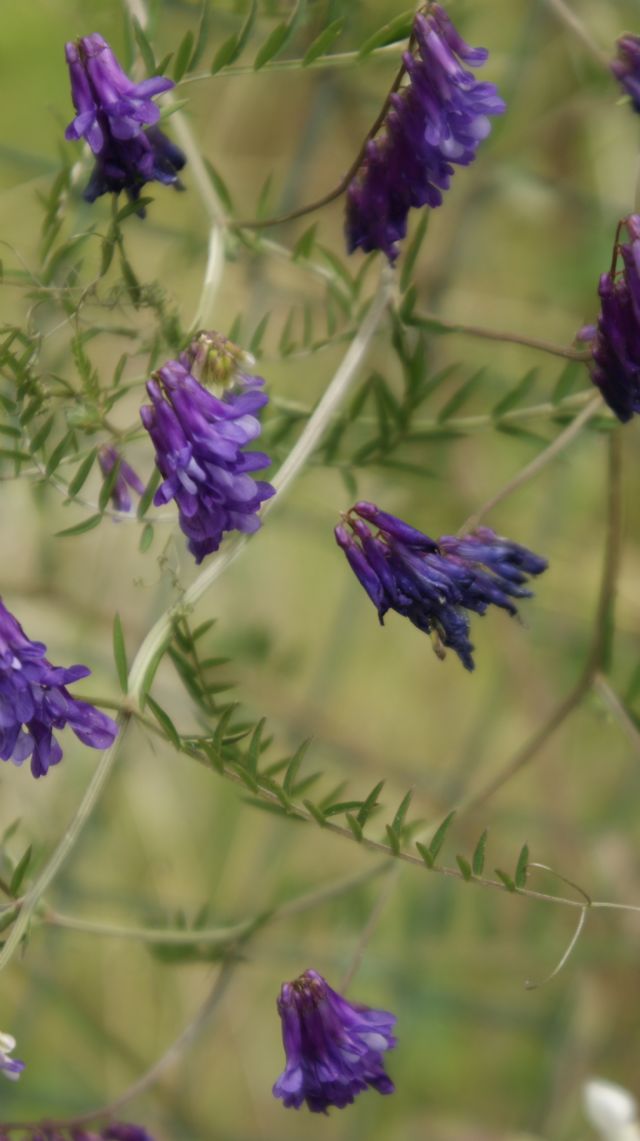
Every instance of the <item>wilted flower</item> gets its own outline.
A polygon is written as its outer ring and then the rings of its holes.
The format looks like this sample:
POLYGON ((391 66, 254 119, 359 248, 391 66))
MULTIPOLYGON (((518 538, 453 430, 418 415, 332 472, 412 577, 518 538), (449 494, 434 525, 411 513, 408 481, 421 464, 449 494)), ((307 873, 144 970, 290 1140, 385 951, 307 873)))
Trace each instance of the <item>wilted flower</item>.
POLYGON ((261 378, 235 370, 232 384, 219 398, 203 387, 189 371, 187 356, 173 360, 164 365, 146 385, 152 404, 141 408, 141 418, 155 445, 157 466, 165 479, 154 496, 156 506, 175 498, 179 512, 180 525, 188 540, 188 547, 198 563, 208 554, 217 550, 225 532, 236 530, 251 534, 260 527, 258 512, 262 503, 275 493, 269 482, 253 480, 251 473, 268 467, 271 461, 264 452, 244 452, 244 447, 260 435, 261 427, 255 413, 268 402, 261 378))
POLYGON ((587 326, 577 335, 581 341, 591 341, 592 361, 591 372, 593 381, 600 390, 604 399, 621 422, 629 421, 640 409, 640 215, 633 214, 620 223, 618 237, 622 227, 626 227, 630 241, 625 243, 616 239, 612 270, 601 276, 599 284, 601 311, 597 326, 587 326), (624 264, 618 269, 619 256, 624 264))
POLYGON ((518 612, 512 598, 531 597, 531 592, 524 586, 529 575, 538 575, 546 569, 547 562, 527 549, 497 535, 489 528, 480 528, 464 537, 444 536, 436 541, 397 518, 366 502, 358 502, 335 529, 335 535, 353 570, 376 607, 381 624, 388 610, 393 610, 409 618, 414 625, 432 636, 438 656, 444 656, 444 648, 453 648, 468 671, 474 668, 467 610, 483 615, 491 604, 497 606, 514 615, 518 612), (379 529, 374 536, 368 523, 379 529))
POLYGON ((25 1063, 17 1059, 9 1057, 16 1045, 16 1040, 10 1035, 0 1031, 0 1070, 8 1080, 16 1081, 19 1077, 25 1067, 25 1063))
POLYGON ((90 704, 72 697, 65 686, 91 673, 87 666, 55 667, 45 658, 46 646, 27 637, 22 628, 0 599, 0 759, 20 765, 31 756, 31 773, 36 777, 44 776, 62 757, 62 749, 52 731, 69 726, 83 743, 94 748, 104 748, 111 744, 117 733, 116 722, 90 704))
POLYGON ((282 1022, 283 1043, 286 1055, 286 1069, 272 1088, 274 1095, 282 1099, 286 1107, 300 1108, 305 1101, 311 1111, 326 1113, 329 1106, 344 1107, 369 1086, 384 1094, 394 1093, 394 1086, 384 1069, 382 1054, 397 1043, 391 1032, 397 1018, 392 1014, 349 1002, 333 990, 319 973, 310 969, 293 982, 283 984, 277 1004, 282 1022))
POLYGON ((632 106, 636 112, 640 113, 640 37, 632 34, 626 34, 617 40, 618 57, 610 63, 611 69, 624 91, 630 98, 632 106))
POLYGON ((125 513, 129 513, 132 507, 132 503, 128 488, 132 489, 139 495, 144 494, 144 485, 137 474, 123 458, 115 447, 111 445, 103 445, 98 452, 98 459, 103 475, 108 478, 117 464, 118 471, 111 489, 110 497, 116 510, 125 513))
POLYGON ((600 1079, 592 1079, 583 1085, 583 1098, 586 1115, 604 1141, 640 1141, 640 1128, 637 1103, 630 1093, 620 1085, 600 1079))
POLYGON ((65 52, 70 74, 72 99, 77 115, 66 129, 66 138, 72 140, 84 138, 96 157, 96 163, 84 196, 90 203, 106 192, 119 193, 124 190, 135 201, 145 183, 155 180, 182 189, 177 175, 186 163, 185 155, 157 128, 160 112, 152 97, 174 87, 173 80, 157 75, 140 83, 132 81, 121 68, 108 43, 99 34, 95 33, 66 44, 65 52))
POLYGON ((506 107, 493 84, 480 82, 462 65, 481 66, 488 57, 486 50, 471 47, 464 42, 440 5, 433 3, 427 14, 417 13, 413 29, 413 37, 419 53, 406 52, 404 62, 409 79, 408 85, 393 95, 379 135, 368 143, 363 161, 347 191, 346 231, 349 253, 359 247, 365 251, 382 250, 392 263, 398 255, 397 242, 406 236, 408 209, 442 204, 442 191, 448 189, 455 165, 467 166, 474 160, 479 143, 490 133, 489 116, 502 113, 506 107))

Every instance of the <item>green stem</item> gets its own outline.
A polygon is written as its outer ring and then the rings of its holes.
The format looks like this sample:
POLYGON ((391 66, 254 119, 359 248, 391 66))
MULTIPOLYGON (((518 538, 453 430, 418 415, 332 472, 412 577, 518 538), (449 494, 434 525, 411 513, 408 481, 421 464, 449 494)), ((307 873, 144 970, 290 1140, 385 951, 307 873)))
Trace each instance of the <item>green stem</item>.
MULTIPOLYGON (((301 58, 270 61, 260 69, 260 74, 276 72, 321 70, 354 66, 363 61, 359 51, 348 51, 322 56, 305 66, 301 58)), ((255 77, 257 73, 253 64, 222 68, 215 73, 207 72, 183 78, 178 85, 178 89, 187 85, 209 81, 221 77, 225 78, 251 75, 255 77)), ((366 57, 366 62, 390 56, 395 57, 399 54, 401 45, 396 42, 372 50, 366 57)))
POLYGON ((588 350, 580 350, 569 347, 563 347, 547 341, 515 333, 488 329, 481 326, 470 325, 445 319, 436 314, 421 312, 410 315, 409 323, 437 331, 439 329, 476 338, 524 346, 558 357, 585 364, 591 360, 593 354, 588 350))

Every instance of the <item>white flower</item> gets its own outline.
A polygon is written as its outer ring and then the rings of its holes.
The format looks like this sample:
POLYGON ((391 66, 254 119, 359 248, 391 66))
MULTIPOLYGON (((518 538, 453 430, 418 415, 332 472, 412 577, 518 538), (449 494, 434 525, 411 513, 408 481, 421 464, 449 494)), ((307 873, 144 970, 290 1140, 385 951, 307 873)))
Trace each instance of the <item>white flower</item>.
POLYGON ((628 1091, 619 1085, 600 1079, 592 1079, 583 1086, 583 1098, 586 1115, 604 1141, 640 1141, 640 1126, 638 1122, 638 1107, 636 1101, 628 1091))

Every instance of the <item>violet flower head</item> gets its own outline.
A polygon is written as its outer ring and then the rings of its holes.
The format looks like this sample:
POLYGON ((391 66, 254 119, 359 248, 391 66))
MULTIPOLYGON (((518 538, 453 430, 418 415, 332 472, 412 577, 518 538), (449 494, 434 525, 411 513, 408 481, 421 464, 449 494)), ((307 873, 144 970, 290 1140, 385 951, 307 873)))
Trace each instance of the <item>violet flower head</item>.
POLYGON ((16 1045, 16 1040, 10 1035, 0 1031, 0 1072, 8 1079, 12 1081, 17 1081, 25 1067, 25 1063, 17 1059, 10 1057, 16 1045))
POLYGON ((95 33, 66 44, 65 52, 70 74, 72 100, 77 113, 65 131, 67 140, 85 139, 96 158, 96 164, 84 193, 85 200, 92 202, 105 193, 126 191, 130 199, 137 200, 146 182, 155 181, 183 189, 177 175, 187 162, 182 152, 157 126, 160 114, 153 97, 175 86, 173 81, 159 75, 135 84, 123 71, 108 43, 99 34, 95 33))
POLYGON ((55 667, 45 658, 46 646, 38 642, 32 642, 0 599, 0 759, 20 765, 30 756, 32 773, 35 778, 46 775, 50 767, 62 759, 62 748, 52 732, 68 725, 83 743, 93 748, 102 749, 112 744, 118 730, 113 720, 87 702, 72 697, 65 686, 91 674, 87 666, 55 667))
POLYGON ((617 40, 618 56, 610 64, 611 70, 625 93, 629 96, 633 109, 640 114, 640 37, 632 34, 625 34, 617 40))
POLYGON ((436 541, 397 518, 366 502, 358 502, 335 529, 336 542, 344 551, 353 571, 376 607, 381 625, 389 609, 405 616, 422 631, 432 636, 434 648, 440 658, 448 647, 457 654, 466 669, 474 670, 473 647, 469 637, 469 611, 483 615, 492 604, 515 616, 518 610, 513 600, 532 596, 526 585, 529 576, 537 576, 547 568, 547 562, 527 549, 497 535, 486 527, 461 537, 444 536, 436 541), (374 535, 369 525, 378 529, 374 535))
POLYGON ((283 1042, 286 1055, 286 1068, 273 1087, 274 1096, 283 1100, 285 1107, 300 1108, 305 1101, 311 1112, 326 1113, 329 1106, 343 1108, 354 1101, 355 1097, 370 1086, 382 1094, 393 1093, 395 1087, 385 1071, 382 1054, 397 1044, 391 1031, 397 1019, 392 1014, 349 1002, 333 990, 319 973, 310 969, 293 982, 283 984, 277 1003, 282 1023, 283 1042))
POLYGON ((255 532, 260 526, 258 514, 261 504, 276 492, 267 481, 254 480, 252 473, 270 466, 270 458, 263 452, 243 450, 260 435, 261 427, 256 414, 268 401, 261 378, 235 369, 230 386, 218 397, 201 385, 190 370, 189 350, 180 359, 167 362, 146 385, 151 404, 141 407, 141 418, 153 441, 156 451, 156 463, 164 479, 154 498, 156 506, 175 498, 178 508, 180 525, 188 541, 188 547, 198 563, 218 549, 225 533, 236 530, 248 534, 255 532))
POLYGON ((144 492, 145 488, 143 483, 137 474, 123 458, 115 447, 111 445, 103 445, 98 452, 98 462, 105 479, 109 477, 117 464, 118 470, 109 497, 117 511, 130 514, 132 507, 132 503, 129 489, 134 490, 140 497, 144 492))
POLYGON ((413 39, 417 46, 417 54, 406 52, 403 60, 410 83, 393 95, 379 135, 368 142, 363 160, 347 191, 346 234, 349 253, 360 247, 365 253, 381 249, 393 264, 398 255, 397 242, 405 237, 409 208, 436 207, 442 203, 443 191, 448 189, 455 165, 466 166, 474 160, 479 143, 491 132, 489 116, 504 113, 505 105, 493 83, 479 82, 464 64, 476 67, 484 63, 488 55, 484 49, 471 47, 464 42, 440 4, 432 3, 427 14, 417 13, 413 28, 413 39))
POLYGON ((625 219, 620 228, 626 227, 629 239, 626 243, 616 241, 612 270, 601 276, 598 290, 601 301, 601 312, 596 326, 587 326, 578 335, 578 340, 591 341, 591 373, 593 382, 600 390, 604 399, 620 421, 625 422, 640 411, 640 215, 636 214, 625 219), (618 269, 618 258, 622 258, 622 267, 618 269))
POLYGON ((120 1123, 112 1123, 101 1131, 101 1137, 106 1141, 154 1141, 153 1137, 143 1128, 134 1124, 120 1123))

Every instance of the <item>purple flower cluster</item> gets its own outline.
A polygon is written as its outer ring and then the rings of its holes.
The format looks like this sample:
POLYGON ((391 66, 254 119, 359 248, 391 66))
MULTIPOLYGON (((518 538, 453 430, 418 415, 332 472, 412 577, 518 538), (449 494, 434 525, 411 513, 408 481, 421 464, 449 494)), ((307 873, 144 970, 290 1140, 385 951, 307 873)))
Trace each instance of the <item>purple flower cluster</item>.
POLYGON ((10 1035, 0 1031, 0 1072, 8 1079, 12 1081, 17 1081, 25 1067, 25 1063, 19 1060, 10 1057, 16 1045, 15 1039, 10 1035))
POLYGON ((262 503, 275 493, 269 482, 253 480, 251 473, 269 466, 270 458, 264 452, 245 452, 244 448, 260 435, 261 425, 255 414, 268 402, 261 378, 233 369, 233 384, 219 398, 202 386, 190 371, 194 355, 188 352, 179 359, 167 362, 146 385, 152 403, 141 408, 141 418, 153 441, 156 451, 156 463, 164 479, 154 498, 156 506, 175 498, 178 507, 180 526, 188 540, 188 547, 198 563, 218 549, 225 533, 234 530, 253 534, 260 526, 258 512, 262 503))
MULTIPOLYGON (((44 1126, 30 1134, 31 1141, 154 1141, 153 1136, 140 1126, 126 1123, 112 1123, 98 1131, 75 1127, 60 1128, 44 1126)), ((0 1141, 4 1138, 0 1128, 0 1141)))
POLYGON ((65 52, 70 74, 72 99, 77 115, 66 129, 66 138, 72 140, 85 139, 96 158, 96 163, 84 196, 89 203, 107 192, 119 193, 124 190, 134 202, 146 183, 154 180, 182 189, 177 173, 185 166, 185 155, 157 127, 160 113, 153 97, 174 87, 173 80, 158 75, 136 84, 123 71, 108 43, 96 33, 66 44, 65 52))
POLYGON ((98 451, 98 462, 105 479, 109 477, 117 465, 118 470, 110 493, 110 497, 114 507, 118 512, 131 513, 132 503, 129 488, 141 496, 145 489, 143 483, 137 474, 123 458, 115 447, 111 445, 104 445, 98 451))
POLYGON ((44 776, 62 757, 62 749, 52 732, 68 725, 82 742, 90 747, 102 749, 110 745, 118 731, 114 721, 88 703, 72 697, 65 687, 92 672, 85 666, 55 667, 45 657, 46 645, 31 641, 0 599, 0 759, 20 765, 31 756, 31 771, 34 777, 44 776))
POLYGON ((612 271, 601 275, 598 292, 601 300, 601 310, 597 326, 586 326, 578 335, 580 340, 591 341, 592 360, 591 371, 592 378, 607 403, 620 421, 625 422, 640 411, 640 214, 630 216, 621 223, 618 231, 625 225, 630 239, 627 243, 616 241, 612 271), (618 270, 618 257, 622 258, 622 269, 618 270))
POLYGON ((396 1045, 392 1030, 396 1020, 392 1014, 349 1002, 333 990, 319 973, 310 969, 293 982, 283 984, 277 1005, 282 1022, 282 1031, 287 1067, 273 1087, 274 1096, 283 1100, 285 1107, 300 1108, 305 1101, 311 1112, 326 1113, 329 1106, 344 1107, 369 1086, 384 1094, 394 1093, 394 1086, 384 1069, 382 1054, 396 1045))
POLYGON ((363 162, 347 191, 346 231, 349 253, 360 247, 365 252, 381 249, 393 263, 398 255, 397 242, 406 236, 408 210, 425 206, 436 207, 442 203, 442 191, 448 189, 455 165, 466 166, 474 160, 478 145, 490 132, 489 116, 502 113, 506 106, 492 83, 480 83, 463 65, 480 66, 489 55, 484 49, 471 47, 465 43, 440 5, 432 3, 427 14, 417 13, 413 33, 419 54, 405 53, 404 60, 410 83, 405 88, 391 96, 390 108, 383 125, 383 134, 368 142, 363 162))
POLYGON ((445 536, 436 541, 397 518, 366 502, 358 502, 335 530, 336 540, 345 553, 352 569, 376 607, 381 624, 389 609, 405 616, 420 629, 433 637, 436 652, 443 657, 443 648, 453 649, 467 670, 474 668, 467 610, 483 615, 491 604, 514 615, 518 612, 512 599, 532 596, 525 585, 528 576, 543 573, 548 563, 525 548, 498 536, 489 528, 481 528, 463 537, 445 536), (372 534, 369 524, 377 528, 377 534, 372 534))
POLYGON ((626 34, 617 40, 618 57, 612 61, 610 66, 613 73, 623 90, 630 97, 632 108, 640 114, 640 37, 632 34, 626 34))

